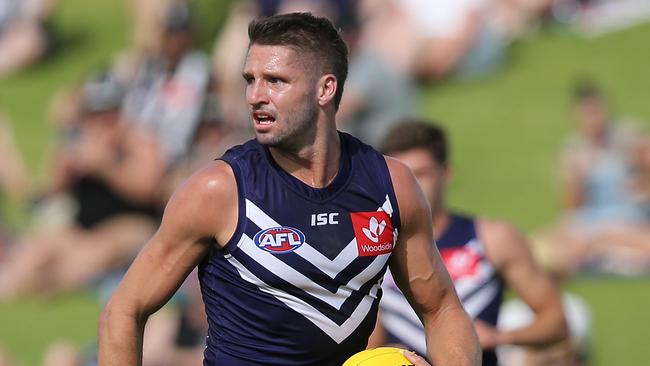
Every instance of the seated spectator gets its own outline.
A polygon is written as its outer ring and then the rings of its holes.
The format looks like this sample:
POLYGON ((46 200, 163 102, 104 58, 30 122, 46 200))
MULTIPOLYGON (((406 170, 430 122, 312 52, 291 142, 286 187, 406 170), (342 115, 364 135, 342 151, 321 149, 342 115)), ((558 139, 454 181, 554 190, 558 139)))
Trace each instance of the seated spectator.
POLYGON ((490 21, 498 32, 503 35, 508 39, 515 39, 525 34, 533 28, 538 27, 545 19, 550 11, 553 4, 557 0, 494 0, 490 10, 490 21))
POLYGON ((45 54, 48 46, 48 38, 44 28, 44 23, 49 13, 53 0, 0 0, 0 77, 1 77, 35 62, 45 54))
POLYGON ((127 4, 130 17, 130 24, 132 25, 131 40, 132 47, 136 50, 144 53, 153 52, 157 52, 160 48, 164 31, 163 22, 160 21, 165 18, 175 0, 128 0, 127 4))
POLYGON ((365 22, 359 25, 350 25, 342 31, 349 47, 350 59, 348 74, 343 97, 337 115, 338 128, 357 137, 366 143, 378 147, 380 143, 393 125, 412 114, 416 97, 415 85, 410 74, 400 69, 373 44, 361 43, 359 39, 360 35, 367 31, 366 27, 373 22, 365 22))
POLYGON ((168 167, 182 159, 188 152, 192 137, 198 125, 210 77, 210 69, 207 57, 193 46, 193 36, 188 5, 176 0, 164 13, 164 18, 160 19, 162 32, 159 48, 153 51, 138 49, 122 58, 115 67, 115 76, 126 91, 121 110, 124 119, 149 132, 160 142, 161 153, 168 167))
POLYGON ((222 30, 216 38, 212 53, 212 68, 217 87, 216 92, 221 103, 222 101, 224 121, 231 128, 243 130, 250 129, 250 118, 247 106, 242 96, 245 92, 245 85, 242 81, 241 70, 247 52, 248 42, 247 29, 249 22, 258 17, 262 10, 254 0, 242 0, 232 4, 222 30))
POLYGON ((87 284, 108 272, 123 265, 133 258, 142 243, 153 234, 159 211, 158 196, 165 169, 158 156, 158 143, 150 135, 120 121, 120 110, 121 92, 118 85, 110 79, 102 78, 88 82, 83 91, 83 113, 76 133, 69 134, 64 146, 57 151, 56 180, 49 192, 66 192, 77 207, 73 222, 57 227, 36 228, 26 235, 14 245, 0 271, 0 299, 4 300, 26 293, 47 294, 77 288, 87 284))
POLYGON ((226 152, 231 147, 243 143, 253 137, 249 130, 238 129, 224 122, 223 110, 215 92, 207 94, 201 115, 201 120, 193 137, 191 146, 189 152, 185 158, 174 166, 174 168, 168 175, 165 186, 165 192, 162 200, 166 202, 176 188, 193 173, 205 164, 226 152))
POLYGON ((490 0, 449 0, 432 2, 424 0, 385 0, 381 2, 363 1, 362 18, 369 22, 364 33, 362 42, 375 47, 385 54, 384 58, 393 62, 397 68, 410 73, 423 80, 438 80, 449 76, 462 77, 472 77, 494 69, 501 63, 505 47, 505 39, 489 20, 487 9, 493 4, 490 0))
POLYGON ((641 183, 646 175, 648 166, 643 164, 643 158, 647 143, 632 124, 614 120, 599 90, 589 84, 582 84, 576 89, 573 106, 578 130, 569 140, 563 153, 561 170, 563 202, 567 212, 565 217, 555 226, 540 236, 539 244, 548 244, 540 253, 550 267, 562 274, 569 274, 584 269, 603 270, 631 274, 650 270, 650 217, 647 204, 647 188, 641 183))

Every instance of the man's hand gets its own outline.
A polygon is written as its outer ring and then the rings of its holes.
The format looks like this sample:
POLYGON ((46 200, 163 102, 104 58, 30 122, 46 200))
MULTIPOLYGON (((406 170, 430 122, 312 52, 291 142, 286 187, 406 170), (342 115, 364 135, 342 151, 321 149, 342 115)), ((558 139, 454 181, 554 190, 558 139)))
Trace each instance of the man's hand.
POLYGON ((403 353, 406 358, 411 362, 412 362, 413 366, 431 366, 424 358, 418 355, 414 352, 412 351, 408 351, 404 350, 403 353))

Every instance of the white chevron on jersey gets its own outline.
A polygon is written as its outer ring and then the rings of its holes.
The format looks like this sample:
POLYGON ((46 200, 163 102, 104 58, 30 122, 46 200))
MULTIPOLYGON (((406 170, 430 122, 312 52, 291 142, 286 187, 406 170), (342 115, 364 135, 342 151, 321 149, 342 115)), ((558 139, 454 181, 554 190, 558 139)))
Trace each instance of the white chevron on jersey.
POLYGON ((315 308, 299 298, 271 286, 269 286, 252 273, 242 264, 230 255, 226 255, 227 260, 234 266, 239 273, 242 279, 257 286, 262 291, 272 295, 290 308, 304 316, 324 332, 337 343, 341 343, 354 332, 367 315, 377 297, 377 293, 380 287, 379 284, 375 284, 363 299, 348 319, 340 326, 334 322, 315 308))
MULTIPOLYGON (((381 308, 387 311, 387 313, 394 312, 402 315, 404 319, 416 324, 421 324, 421 320, 414 311, 405 312, 404 309, 411 309, 411 306, 405 297, 391 279, 390 281, 384 281, 384 290, 381 302, 381 308)), ((387 278, 389 275, 388 270, 386 276, 387 278)))
MULTIPOLYGON (((426 339, 424 335, 423 325, 417 325, 400 317, 398 313, 388 312, 386 311, 382 313, 382 319, 384 326, 387 330, 405 343, 404 345, 410 347, 419 354, 423 356, 427 354, 426 343, 426 339)), ((384 297, 382 297, 382 302, 384 301, 384 297)), ((407 302, 406 306, 410 306, 407 302)))
POLYGON ((390 202, 389 196, 387 194, 385 197, 385 200, 381 207, 377 210, 379 211, 383 211, 387 213, 391 218, 393 213, 393 208, 390 202))
MULTIPOLYGON (((317 267, 331 278, 334 278, 352 262, 357 256, 357 250, 356 238, 353 238, 339 254, 332 260, 329 259, 309 244, 309 238, 306 238, 306 242, 293 252, 297 254, 312 264, 318 264, 317 267)), ((246 216, 262 230, 274 227, 282 226, 251 201, 246 198, 246 216)), ((391 216, 393 211, 388 195, 386 195, 386 199, 383 205, 376 211, 384 211, 391 216)), ((397 229, 394 229, 395 242, 397 237, 397 229)))
MULTIPOLYGON (((270 272, 279 277, 339 310, 347 298, 381 271, 388 259, 389 254, 378 255, 369 266, 368 266, 346 284, 339 287, 335 294, 318 283, 312 280, 279 259, 273 254, 259 249, 252 240, 247 235, 243 235, 238 245, 246 254, 257 262, 261 264, 270 272)), ((317 263, 311 263, 317 267, 321 266, 317 263)))
MULTIPOLYGON (((381 271, 389 258, 390 254, 378 255, 366 268, 345 284, 341 285, 334 293, 301 273, 272 254, 259 249, 248 235, 244 234, 237 244, 238 248, 252 259, 261 264, 270 272, 309 294, 339 310, 353 292, 358 290, 381 271)), ((377 298, 377 292, 380 287, 381 279, 371 288, 368 295, 364 295, 363 299, 348 319, 340 327, 316 308, 297 297, 277 288, 270 286, 247 269, 233 257, 227 254, 226 259, 235 267, 242 278, 258 287, 262 291, 272 295, 292 309, 301 314, 321 329, 336 342, 340 343, 352 333, 366 317, 373 303, 377 298)), ((306 237, 306 242, 298 248, 294 252, 333 279, 342 271, 349 266, 358 255, 357 251, 356 238, 352 239, 333 261, 326 257, 311 246, 306 237)), ((246 198, 246 217, 263 230, 274 227, 282 226, 251 201, 246 198)), ((392 215, 393 209, 387 195, 386 200, 378 210, 392 215)))
POLYGON ((485 309, 494 298, 498 292, 500 285, 497 278, 494 278, 487 283, 479 290, 468 298, 463 300, 463 306, 470 317, 474 319, 485 309))

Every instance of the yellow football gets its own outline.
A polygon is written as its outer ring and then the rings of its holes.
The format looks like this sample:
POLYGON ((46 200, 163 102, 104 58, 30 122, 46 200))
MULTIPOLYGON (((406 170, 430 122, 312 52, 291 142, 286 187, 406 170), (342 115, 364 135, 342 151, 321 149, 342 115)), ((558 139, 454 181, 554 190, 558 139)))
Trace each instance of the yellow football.
POLYGON ((378 348, 368 349, 357 353, 349 358, 342 366, 414 366, 411 362, 407 360, 403 354, 403 349, 392 347, 380 347, 378 348))

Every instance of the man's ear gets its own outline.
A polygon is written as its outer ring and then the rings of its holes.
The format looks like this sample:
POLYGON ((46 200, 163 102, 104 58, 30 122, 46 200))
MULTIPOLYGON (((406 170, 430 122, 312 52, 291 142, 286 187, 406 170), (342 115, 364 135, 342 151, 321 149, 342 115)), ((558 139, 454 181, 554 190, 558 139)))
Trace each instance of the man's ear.
POLYGON ((318 102, 321 107, 326 105, 334 100, 338 85, 336 77, 332 74, 326 74, 321 77, 318 81, 317 86, 317 96, 318 102))

